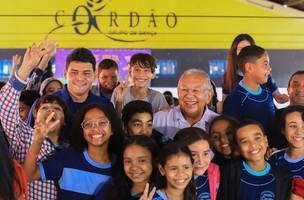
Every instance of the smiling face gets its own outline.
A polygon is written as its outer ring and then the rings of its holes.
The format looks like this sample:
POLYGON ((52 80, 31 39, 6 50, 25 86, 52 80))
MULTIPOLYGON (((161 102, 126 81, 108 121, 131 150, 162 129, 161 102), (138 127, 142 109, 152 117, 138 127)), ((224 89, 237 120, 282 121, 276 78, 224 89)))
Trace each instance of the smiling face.
POLYGON ((290 147, 296 149, 303 149, 304 147, 304 123, 300 112, 293 112, 288 114, 287 113, 285 120, 285 128, 284 133, 286 138, 288 142, 290 147))
POLYGON ((149 137, 152 135, 153 122, 152 117, 150 113, 137 113, 133 115, 127 125, 127 133, 130 135, 145 135, 149 137))
POLYGON ((249 66, 248 71, 251 75, 251 76, 256 83, 261 84, 266 83, 268 79, 268 77, 271 71, 271 68, 269 64, 269 58, 267 53, 264 53, 262 56, 253 63, 247 63, 250 67, 249 66))
POLYGON ((139 145, 134 144, 127 146, 123 154, 123 158, 124 168, 125 173, 131 181, 135 184, 144 184, 148 182, 152 173, 152 168, 153 170, 152 163, 152 156, 148 149, 141 146, 139 145))
POLYGON ((80 97, 88 95, 89 91, 91 88, 95 77, 93 67, 91 63, 87 62, 80 62, 72 61, 67 68, 64 73, 67 80, 67 88, 71 96, 80 97))
POLYGON ((212 153, 209 144, 206 140, 200 140, 188 146, 191 152, 192 156, 192 157, 194 160, 194 175, 196 175, 200 176, 204 174, 208 167, 210 163, 212 158, 212 153))
POLYGON ((167 181, 167 188, 169 187, 170 188, 184 190, 190 181, 191 181, 193 173, 193 166, 190 157, 183 153, 179 153, 171 156, 168 158, 164 166, 159 166, 159 170, 162 176, 165 176, 167 181))
POLYGON ((138 63, 135 64, 130 66, 129 73, 131 78, 134 85, 134 86, 139 87, 147 87, 150 82, 150 80, 154 78, 154 74, 151 69, 151 68, 144 67, 142 64, 138 63))
POLYGON ((293 105, 303 105, 304 107, 304 74, 296 74, 298 75, 294 75, 290 82, 290 83, 287 89, 288 90, 288 94, 290 98, 290 104, 293 105))
POLYGON ((263 132, 258 125, 252 124, 241 127, 237 130, 236 135, 236 139, 238 146, 238 147, 240 154, 244 157, 246 161, 249 166, 255 165, 257 163, 264 162, 264 157, 267 150, 268 145, 268 141, 266 136, 265 136, 263 132))
POLYGON ((224 157, 229 158, 231 157, 232 151, 232 140, 233 138, 231 130, 231 126, 229 122, 225 120, 217 120, 213 125, 210 130, 211 141, 216 151, 223 155, 224 157))
POLYGON ((107 145, 112 134, 111 125, 109 121, 109 120, 104 113, 104 112, 97 108, 93 108, 86 113, 83 120, 82 125, 84 138, 87 142, 88 143, 88 147, 93 146, 98 147, 103 145, 107 145))
POLYGON ((182 77, 179 81, 178 86, 178 92, 179 102, 180 108, 185 118, 193 118, 200 119, 203 115, 205 106, 209 101, 211 98, 211 93, 208 82, 207 78, 203 77, 201 74, 197 73, 190 73, 192 74, 187 74, 182 77))
POLYGON ((39 108, 37 112, 36 119, 37 122, 45 122, 48 116, 52 113, 54 113, 54 115, 51 121, 55 121, 57 120, 61 121, 50 131, 59 132, 64 123, 64 112, 62 108, 58 103, 54 102, 52 103, 42 103, 39 108))

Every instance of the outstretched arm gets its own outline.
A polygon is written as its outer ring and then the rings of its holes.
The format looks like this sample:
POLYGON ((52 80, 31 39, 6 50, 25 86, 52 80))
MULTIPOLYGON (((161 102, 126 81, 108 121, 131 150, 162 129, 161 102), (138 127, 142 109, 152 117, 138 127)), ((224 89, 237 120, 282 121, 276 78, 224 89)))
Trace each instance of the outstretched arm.
POLYGON ((59 120, 53 121, 51 121, 55 114, 53 111, 47 118, 45 122, 36 122, 34 128, 33 142, 27 153, 24 164, 24 168, 28 179, 29 181, 34 180, 39 180, 41 176, 40 171, 36 163, 37 158, 44 140, 48 137, 48 135, 53 128, 60 122, 59 120))

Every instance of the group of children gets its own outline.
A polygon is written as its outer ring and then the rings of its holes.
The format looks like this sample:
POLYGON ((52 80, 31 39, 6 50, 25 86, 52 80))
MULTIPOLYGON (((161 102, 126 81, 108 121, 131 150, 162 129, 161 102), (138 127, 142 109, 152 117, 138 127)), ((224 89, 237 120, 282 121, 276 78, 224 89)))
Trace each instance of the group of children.
MULTIPOLYGON (((153 114, 161 109, 168 110, 169 106, 164 96, 148 87, 150 80, 154 78, 156 65, 153 57, 147 54, 135 54, 130 61, 129 76, 126 81, 120 80, 119 85, 115 82, 108 91, 112 91, 111 101, 115 109, 107 104, 92 102, 88 104, 77 102, 73 104, 74 111, 59 95, 45 94, 34 103, 34 114, 35 122, 32 127, 20 113, 21 101, 20 96, 32 71, 50 58, 54 53, 54 44, 50 43, 43 48, 34 45, 26 50, 22 64, 0 91, 0 118, 4 132, 0 138, 0 156, 1 160, 0 171, 0 199, 103 199, 116 200, 120 199, 161 200, 231 200, 246 199, 251 200, 264 199, 283 200, 304 198, 304 107, 300 105, 290 106, 283 111, 282 118, 283 132, 288 142, 288 148, 271 154, 268 142, 276 135, 272 131, 275 109, 272 98, 282 103, 288 101, 288 96, 279 93, 275 84, 270 75, 271 70, 267 52, 261 47, 254 45, 254 41, 248 34, 241 34, 234 41, 229 54, 228 65, 223 88, 225 93, 230 95, 224 98, 223 115, 216 116, 208 126, 208 130, 192 127, 180 129, 172 139, 153 129, 153 114), (28 194, 25 185, 28 180, 28 194), (128 86, 129 78, 132 84, 128 86)), ((84 59, 70 61, 73 65, 67 65, 67 75, 70 81, 66 87, 68 92, 74 91, 76 96, 83 98, 80 94, 94 78, 95 66, 84 59), (81 71, 76 70, 82 63, 86 64, 81 71)), ((109 92, 104 98, 109 100, 109 92)), ((59 89, 62 85, 52 86, 59 89)), ((221 111, 221 105, 216 110, 221 111)))

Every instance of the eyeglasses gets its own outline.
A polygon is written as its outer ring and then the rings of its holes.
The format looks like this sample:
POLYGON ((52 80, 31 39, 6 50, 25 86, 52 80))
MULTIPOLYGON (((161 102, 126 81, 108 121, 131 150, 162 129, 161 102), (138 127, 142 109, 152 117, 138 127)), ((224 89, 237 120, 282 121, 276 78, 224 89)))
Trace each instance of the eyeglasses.
POLYGON ((84 129, 93 129, 94 127, 101 128, 106 128, 109 124, 109 120, 102 118, 98 119, 84 121, 81 123, 81 127, 84 129))

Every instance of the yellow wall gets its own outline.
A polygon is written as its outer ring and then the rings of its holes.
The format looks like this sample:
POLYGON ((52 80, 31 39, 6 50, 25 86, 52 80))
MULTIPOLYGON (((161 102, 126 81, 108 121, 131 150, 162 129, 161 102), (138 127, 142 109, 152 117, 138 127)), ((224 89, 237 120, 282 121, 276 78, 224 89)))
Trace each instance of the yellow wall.
POLYGON ((232 40, 237 34, 246 32, 251 34, 259 44, 266 48, 285 49, 304 49, 304 18, 304 14, 295 10, 260 0, 147 0, 60 0, 23 0, 7 1, 1 0, 0 13, 0 48, 23 48, 29 46, 33 41, 38 42, 48 33, 50 38, 58 42, 61 47, 76 47, 83 46, 93 48, 228 48, 232 40), (91 24, 88 26, 88 13, 91 13, 91 24), (134 27, 130 27, 130 19, 132 18, 134 27), (115 15, 117 15, 116 21, 117 27, 114 22, 115 15), (63 26, 55 30, 58 24, 63 26), (57 24, 55 14, 58 13, 57 24), (93 1, 91 8, 88 3, 93 1), (77 28, 80 34, 75 33, 77 28), (112 27, 111 24, 111 12, 112 14, 112 27), (75 13, 76 19, 72 20, 75 13), (132 11, 133 17, 129 17, 132 11), (135 24, 139 18, 138 25, 135 24), (253 1, 257 3, 249 3, 253 1))

